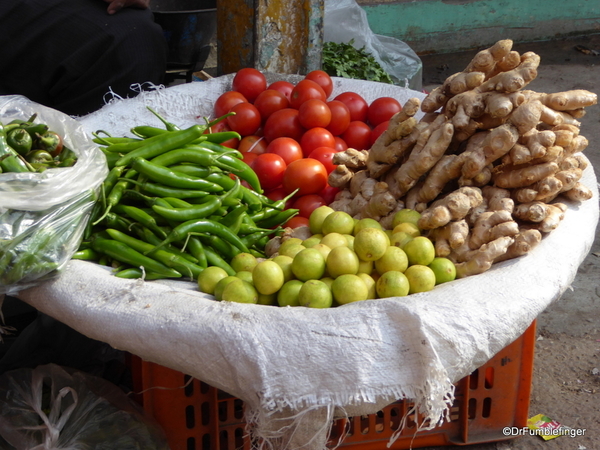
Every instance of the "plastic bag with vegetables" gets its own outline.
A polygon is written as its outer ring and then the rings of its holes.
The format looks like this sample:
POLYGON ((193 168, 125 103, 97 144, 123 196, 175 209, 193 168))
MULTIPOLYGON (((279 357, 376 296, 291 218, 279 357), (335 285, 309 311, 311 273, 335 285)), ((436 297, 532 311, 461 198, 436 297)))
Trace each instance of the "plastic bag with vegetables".
POLYGON ((88 449, 133 450, 169 450, 164 431, 116 386, 101 378, 53 364, 48 364, 32 369, 26 368, 9 371, 0 376, 0 449, 63 450, 88 449))
POLYGON ((36 124, 42 124, 63 138, 65 148, 73 152, 71 157, 77 161, 73 164, 50 166, 42 172, 33 168, 42 161, 31 163, 15 154, 1 154, 3 171, 0 175, 0 294, 15 294, 20 290, 33 286, 47 275, 56 273, 71 257, 76 250, 101 184, 108 172, 105 157, 76 120, 60 112, 33 102, 22 96, 0 96, 0 115, 2 148, 7 149, 8 142, 17 143, 6 140, 5 125, 19 121, 26 121, 34 115, 36 124))

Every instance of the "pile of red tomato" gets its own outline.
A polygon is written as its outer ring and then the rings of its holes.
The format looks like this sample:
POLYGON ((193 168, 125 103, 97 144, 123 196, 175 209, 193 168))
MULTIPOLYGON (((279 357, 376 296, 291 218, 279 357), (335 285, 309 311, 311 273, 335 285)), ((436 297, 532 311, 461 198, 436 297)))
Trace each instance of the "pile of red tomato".
POLYGON ((316 207, 332 203, 338 189, 327 185, 328 174, 336 168, 331 159, 335 153, 350 148, 369 149, 378 136, 385 130, 392 115, 401 110, 400 102, 391 97, 380 97, 369 103, 357 92, 344 92, 330 99, 333 89, 333 81, 326 72, 319 70, 312 71, 296 84, 282 80, 268 84, 263 72, 252 68, 245 68, 238 71, 233 78, 231 90, 225 92, 215 101, 213 114, 215 118, 234 112, 211 131, 233 130, 243 138, 229 140, 223 145, 240 150, 245 160, 255 171, 267 196, 272 199, 279 200, 298 190, 287 206, 299 210, 299 214, 288 222, 287 226, 294 227, 308 224, 308 217, 316 207))

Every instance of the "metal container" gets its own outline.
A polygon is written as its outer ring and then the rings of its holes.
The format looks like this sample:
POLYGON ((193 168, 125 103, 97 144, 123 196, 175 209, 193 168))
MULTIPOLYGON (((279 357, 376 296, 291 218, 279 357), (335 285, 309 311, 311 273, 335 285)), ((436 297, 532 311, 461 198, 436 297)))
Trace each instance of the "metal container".
POLYGON ((162 28, 168 47, 167 72, 186 72, 190 74, 203 68, 211 49, 211 42, 215 36, 217 27, 216 8, 216 0, 151 0, 150 8, 154 15, 155 20, 162 28))

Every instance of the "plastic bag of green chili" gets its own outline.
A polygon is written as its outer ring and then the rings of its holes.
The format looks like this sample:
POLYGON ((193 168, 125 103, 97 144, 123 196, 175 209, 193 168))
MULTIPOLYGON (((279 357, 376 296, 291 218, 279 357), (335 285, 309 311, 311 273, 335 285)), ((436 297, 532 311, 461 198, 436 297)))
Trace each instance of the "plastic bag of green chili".
POLYGON ((74 166, 51 168, 41 172, 10 172, 0 173, 0 294, 14 295, 21 290, 30 287, 55 274, 72 256, 79 246, 83 232, 101 185, 108 172, 105 157, 77 120, 58 111, 33 102, 22 96, 0 96, 0 122, 6 124, 16 120, 27 120, 35 114, 37 123, 43 123, 63 137, 66 146, 75 153, 77 159, 74 166))

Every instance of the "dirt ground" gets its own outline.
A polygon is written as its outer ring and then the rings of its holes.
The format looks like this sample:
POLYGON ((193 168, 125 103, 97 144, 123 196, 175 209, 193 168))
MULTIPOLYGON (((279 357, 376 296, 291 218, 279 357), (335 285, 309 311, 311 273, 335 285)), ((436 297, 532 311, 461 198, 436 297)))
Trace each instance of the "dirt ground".
MULTIPOLYGON (((580 267, 577 276, 569 290, 538 317, 534 367, 534 377, 529 412, 529 417, 542 413, 568 427, 585 430, 584 435, 575 437, 563 436, 547 441, 538 436, 526 435, 500 442, 463 446, 429 447, 428 450, 446 450, 451 448, 491 450, 585 450, 600 449, 600 227, 596 227, 596 238, 590 253, 580 267)), ((537 79, 528 86, 533 90, 550 93, 574 89, 584 89, 600 94, 600 34, 591 36, 557 40, 550 42, 516 44, 512 47, 519 52, 534 51, 542 57, 537 79), (592 51, 588 52, 578 46, 582 46, 592 51)), ((450 54, 421 56, 424 68, 423 87, 428 90, 442 83, 446 77, 463 69, 479 48, 469 52, 450 54)), ((581 119, 581 134, 588 138, 590 145, 584 152, 595 168, 596 175, 600 170, 600 106, 596 105, 587 109, 587 115, 581 119)))

